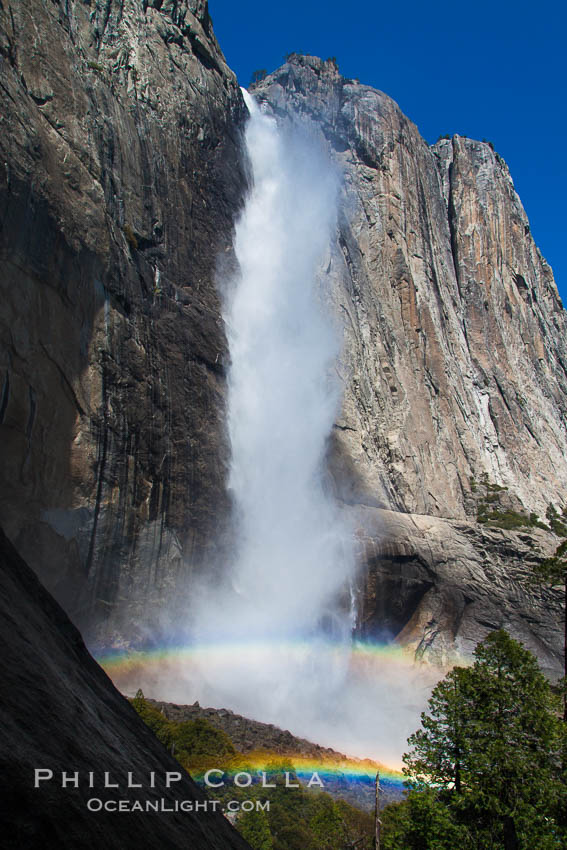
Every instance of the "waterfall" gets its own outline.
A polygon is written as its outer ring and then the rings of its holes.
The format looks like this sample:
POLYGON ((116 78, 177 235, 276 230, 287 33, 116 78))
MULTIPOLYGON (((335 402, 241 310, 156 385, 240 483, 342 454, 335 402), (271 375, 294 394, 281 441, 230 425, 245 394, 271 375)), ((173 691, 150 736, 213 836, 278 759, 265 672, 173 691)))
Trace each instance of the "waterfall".
POLYGON ((389 758, 397 762, 423 704, 422 676, 412 672, 398 650, 351 643, 355 615, 353 529, 325 484, 325 450, 341 400, 335 363, 340 354, 340 332, 325 306, 330 279, 340 183, 338 172, 324 149, 298 122, 276 123, 244 92, 250 115, 245 133, 252 185, 235 231, 234 246, 239 272, 222 283, 225 322, 230 354, 227 427, 231 450, 229 485, 234 507, 234 531, 230 558, 221 570, 211 570, 200 586, 193 577, 190 587, 189 648, 162 660, 155 676, 141 682, 157 695, 180 702, 197 699, 204 704, 231 709, 249 717, 291 729, 293 733, 356 755, 389 758))
POLYGON ((251 115, 246 129, 246 145, 252 171, 253 186, 236 229, 234 247, 240 271, 226 300, 225 318, 231 362, 229 377, 228 426, 232 456, 229 484, 236 510, 237 532, 231 578, 236 596, 230 616, 232 634, 289 637, 306 636, 323 628, 344 633, 346 625, 337 607, 337 597, 353 571, 348 532, 330 495, 324 491, 322 476, 325 450, 339 402, 339 387, 331 377, 333 364, 339 352, 338 334, 321 302, 318 291, 318 273, 328 253, 335 224, 338 183, 336 170, 315 142, 299 130, 279 129, 274 119, 263 114, 247 92, 243 92, 251 115))
POLYGON ((282 721, 283 707, 301 692, 319 703, 321 691, 340 681, 348 661, 352 615, 349 588, 354 569, 352 531, 325 485, 325 452, 341 397, 334 366, 340 351, 339 330, 324 305, 324 285, 336 223, 339 174, 321 144, 299 126, 280 126, 243 91, 250 114, 246 130, 246 147, 251 173, 251 188, 235 230, 234 247, 239 271, 224 287, 224 315, 231 362, 228 379, 228 432, 231 450, 229 486, 234 506, 234 548, 220 583, 205 588, 194 613, 198 641, 241 647, 238 665, 215 665, 208 682, 217 696, 244 710, 247 698, 257 700, 259 688, 265 695, 264 718, 282 721), (321 647, 332 644, 333 653, 321 652, 321 647))

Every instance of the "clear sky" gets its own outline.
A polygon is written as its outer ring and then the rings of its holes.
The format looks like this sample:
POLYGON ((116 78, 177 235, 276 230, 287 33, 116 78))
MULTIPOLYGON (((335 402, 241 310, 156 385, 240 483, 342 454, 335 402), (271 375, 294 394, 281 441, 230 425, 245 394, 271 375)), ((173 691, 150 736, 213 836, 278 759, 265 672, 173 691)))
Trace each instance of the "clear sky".
POLYGON ((567 306, 567 248, 566 231, 567 174, 565 142, 567 136, 566 99, 567 10, 559 0, 532 2, 501 0, 445 3, 408 0, 401 2, 294 0, 283 2, 260 0, 208 0, 215 32, 229 64, 245 87, 255 69, 274 70, 283 63, 286 52, 298 51, 326 58, 336 56, 341 73, 382 90, 395 100, 431 144, 442 134, 455 133, 492 141, 507 163, 527 213, 536 243, 553 269, 562 298, 567 306))

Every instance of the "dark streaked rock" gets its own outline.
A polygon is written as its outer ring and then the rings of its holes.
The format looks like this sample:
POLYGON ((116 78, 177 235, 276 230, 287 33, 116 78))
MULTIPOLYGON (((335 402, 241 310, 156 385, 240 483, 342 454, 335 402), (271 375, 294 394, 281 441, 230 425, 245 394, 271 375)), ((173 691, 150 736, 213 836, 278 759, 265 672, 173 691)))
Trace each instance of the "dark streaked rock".
POLYGON ((3 472, 0 520, 22 554, 79 625, 101 636, 128 631, 133 638, 171 594, 185 564, 211 564, 223 548, 229 502, 225 487, 227 449, 224 425, 224 389, 227 352, 215 276, 232 265, 232 229, 246 183, 241 154, 241 132, 246 112, 234 74, 227 67, 212 30, 206 2, 147 3, 140 0, 53 3, 8 1, 0 4, 0 288, 0 461, 3 472))

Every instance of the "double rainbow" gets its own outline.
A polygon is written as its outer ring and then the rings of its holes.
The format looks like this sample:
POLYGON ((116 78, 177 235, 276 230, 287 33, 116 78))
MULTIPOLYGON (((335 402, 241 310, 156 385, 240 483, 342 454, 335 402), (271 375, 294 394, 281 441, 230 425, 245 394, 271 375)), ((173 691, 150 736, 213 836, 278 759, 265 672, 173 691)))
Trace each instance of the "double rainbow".
MULTIPOLYGON (((228 642, 171 645, 144 649, 106 651, 98 654, 97 660, 122 691, 133 695, 142 682, 157 694, 161 690, 160 683, 169 679, 175 681, 181 671, 190 677, 192 670, 214 669, 215 665, 232 665, 237 670, 244 656, 248 664, 261 666, 275 654, 299 664, 315 656, 319 659, 327 653, 329 662, 336 660, 346 666, 355 677, 366 678, 388 677, 390 672, 406 676, 417 669, 413 650, 393 644, 356 641, 349 647, 329 641, 317 641, 299 640, 228 642)), ((323 779, 356 783, 373 781, 378 771, 382 783, 401 789, 404 778, 401 772, 376 761, 336 757, 330 753, 320 759, 293 752, 278 754, 263 751, 242 754, 233 770, 229 766, 227 774, 243 770, 242 764, 249 766, 251 771, 270 771, 270 762, 286 760, 301 780, 316 772, 323 779)))

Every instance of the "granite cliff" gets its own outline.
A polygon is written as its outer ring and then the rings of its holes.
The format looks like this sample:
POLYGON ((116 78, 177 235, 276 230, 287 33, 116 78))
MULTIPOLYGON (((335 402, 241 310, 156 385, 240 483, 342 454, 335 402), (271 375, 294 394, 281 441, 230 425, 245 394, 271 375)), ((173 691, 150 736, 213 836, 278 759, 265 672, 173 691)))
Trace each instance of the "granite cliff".
POLYGON ((105 620, 120 599, 129 601, 135 619, 163 597, 187 564, 198 565, 221 538, 228 505, 224 484, 227 453, 223 404, 226 345, 214 275, 220 257, 230 264, 232 226, 246 186, 239 140, 246 113, 236 79, 226 65, 213 34, 206 2, 138 2, 44 3, 40 1, 0 5, 2 102, 0 201, 2 284, 1 352, 2 394, 1 414, 3 483, 0 512, 7 534, 58 599, 82 627, 105 620))
POLYGON ((287 63, 254 87, 254 95, 281 121, 299 121, 320 137, 343 171, 343 214, 322 277, 323 294, 343 326, 344 342, 341 374, 345 396, 329 452, 337 494, 353 511, 360 526, 361 558, 366 567, 361 584, 360 630, 365 633, 387 632, 423 651, 446 657, 455 647, 466 654, 488 629, 504 626, 533 649, 550 669, 558 669, 560 605, 554 593, 541 592, 526 583, 531 563, 557 543, 557 538, 532 525, 523 531, 500 530, 475 522, 482 514, 544 515, 550 503, 564 510, 567 491, 567 321, 550 268, 538 251, 506 164, 490 144, 456 136, 429 146, 388 95, 341 76, 334 61, 292 54, 287 63))
POLYGON ((344 214, 328 269, 329 287, 337 312, 345 315, 344 383, 346 391, 342 415, 336 426, 337 453, 355 462, 348 500, 366 504, 380 504, 406 512, 461 518, 477 513, 471 481, 487 473, 491 482, 508 487, 526 509, 544 514, 549 502, 564 506, 567 489, 567 438, 565 429, 567 380, 566 318, 550 269, 538 251, 506 165, 488 144, 456 136, 430 147, 389 96, 341 76, 334 63, 298 55, 253 90, 277 114, 302 117, 324 136, 344 172, 344 214))
MULTIPOLYGON (((246 112, 235 78, 222 57, 204 0, 4 3, 0 7, 2 121, 0 187, 2 403, 0 409, 4 485, 0 498, 0 519, 12 541, 77 622, 104 641, 135 640, 191 573, 217 563, 230 543, 230 501, 225 487, 228 452, 224 427, 226 347, 216 281, 232 263, 231 232, 248 184, 241 140, 246 112)), ((360 631, 398 635, 421 653, 466 651, 491 627, 503 625, 537 651, 549 670, 559 669, 559 601, 553 592, 524 587, 529 564, 554 548, 558 537, 537 527, 506 531, 476 523, 477 513, 488 505, 519 514, 544 514, 550 502, 561 512, 567 499, 567 362, 565 314, 549 267, 539 253, 506 165, 488 144, 456 136, 430 147, 390 97, 340 75, 334 62, 296 55, 255 87, 254 95, 281 120, 302 120, 317 134, 343 170, 344 210, 322 276, 322 291, 345 329, 341 372, 345 399, 329 445, 329 466, 337 495, 360 526, 360 631)))

